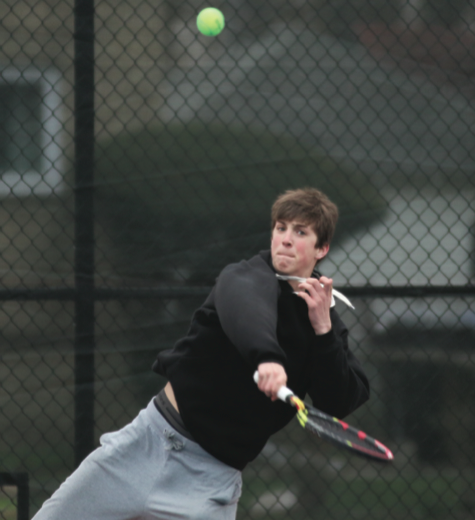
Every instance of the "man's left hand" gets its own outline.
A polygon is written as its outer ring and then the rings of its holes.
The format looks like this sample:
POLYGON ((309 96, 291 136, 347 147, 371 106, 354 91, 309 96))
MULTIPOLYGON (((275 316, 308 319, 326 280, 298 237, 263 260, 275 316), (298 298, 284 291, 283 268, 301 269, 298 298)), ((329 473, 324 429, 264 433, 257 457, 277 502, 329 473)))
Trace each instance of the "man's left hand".
POLYGON ((300 283, 298 287, 298 295, 306 301, 308 308, 309 320, 316 334, 321 335, 328 333, 332 328, 332 324, 330 318, 330 311, 332 300, 332 288, 333 280, 322 275, 319 279, 313 278, 309 278, 304 282, 300 283))

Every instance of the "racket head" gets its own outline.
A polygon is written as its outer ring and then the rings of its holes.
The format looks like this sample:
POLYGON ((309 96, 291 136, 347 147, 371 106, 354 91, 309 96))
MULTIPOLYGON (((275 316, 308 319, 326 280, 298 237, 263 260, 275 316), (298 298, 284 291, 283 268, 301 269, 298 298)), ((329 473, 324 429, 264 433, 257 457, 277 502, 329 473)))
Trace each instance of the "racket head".
POLYGON ((293 405, 297 410, 297 418, 302 426, 308 431, 336 445, 363 457, 382 462, 391 462, 394 458, 392 452, 380 442, 360 430, 305 403, 294 395, 288 398, 289 403, 293 405))

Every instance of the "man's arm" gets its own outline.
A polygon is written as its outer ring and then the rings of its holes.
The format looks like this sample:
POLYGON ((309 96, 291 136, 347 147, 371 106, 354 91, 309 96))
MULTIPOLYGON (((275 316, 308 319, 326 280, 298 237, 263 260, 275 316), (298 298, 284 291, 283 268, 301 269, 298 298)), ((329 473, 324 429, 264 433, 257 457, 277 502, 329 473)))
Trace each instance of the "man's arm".
POLYGON ((218 278, 215 286, 214 303, 223 331, 254 371, 262 363, 270 362, 281 365, 285 363, 286 356, 277 339, 277 304, 279 289, 278 282, 274 273, 263 260, 256 258, 253 263, 246 261, 236 264, 232 264, 224 269, 218 278))
POLYGON ((314 406, 331 415, 341 418, 349 414, 369 399, 369 382, 360 364, 348 346, 348 330, 334 309, 331 310, 332 330, 328 333, 319 337, 319 341, 312 353, 311 361, 312 367, 310 387, 308 391, 314 406))

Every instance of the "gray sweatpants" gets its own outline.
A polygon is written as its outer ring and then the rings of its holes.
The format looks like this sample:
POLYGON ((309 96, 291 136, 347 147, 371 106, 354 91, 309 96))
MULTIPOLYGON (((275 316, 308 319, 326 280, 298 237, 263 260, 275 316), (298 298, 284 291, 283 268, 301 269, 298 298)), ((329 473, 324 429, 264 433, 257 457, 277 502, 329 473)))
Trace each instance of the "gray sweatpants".
POLYGON ((198 444, 187 439, 174 430, 158 411, 152 401, 131 423, 119 431, 102 435, 101 446, 89 455, 76 470, 44 504, 33 520, 129 520, 134 519, 185 520, 234 520, 241 491, 241 472, 217 460, 201 448, 198 444))

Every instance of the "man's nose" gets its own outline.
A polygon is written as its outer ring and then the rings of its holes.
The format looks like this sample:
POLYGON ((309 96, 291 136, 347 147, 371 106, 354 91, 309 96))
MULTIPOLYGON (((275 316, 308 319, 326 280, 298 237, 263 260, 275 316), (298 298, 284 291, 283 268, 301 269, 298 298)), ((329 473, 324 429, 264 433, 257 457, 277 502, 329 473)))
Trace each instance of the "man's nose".
POLYGON ((289 244, 289 246, 292 242, 292 237, 291 232, 292 231, 288 230, 284 233, 283 239, 283 243, 285 244, 289 244))

